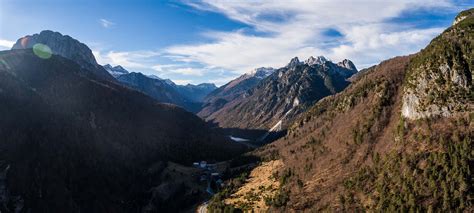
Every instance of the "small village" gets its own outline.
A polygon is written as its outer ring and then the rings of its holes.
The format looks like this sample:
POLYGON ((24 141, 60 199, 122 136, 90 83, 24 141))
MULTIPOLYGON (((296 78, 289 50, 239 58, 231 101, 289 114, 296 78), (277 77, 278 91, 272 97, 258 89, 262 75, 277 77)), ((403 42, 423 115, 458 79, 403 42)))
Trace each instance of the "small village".
POLYGON ((200 182, 206 182, 207 186, 206 191, 211 195, 213 195, 219 189, 224 186, 223 185, 222 175, 218 170, 218 165, 209 163, 207 161, 203 161, 199 162, 194 162, 192 166, 201 170, 201 174, 198 177, 200 182))

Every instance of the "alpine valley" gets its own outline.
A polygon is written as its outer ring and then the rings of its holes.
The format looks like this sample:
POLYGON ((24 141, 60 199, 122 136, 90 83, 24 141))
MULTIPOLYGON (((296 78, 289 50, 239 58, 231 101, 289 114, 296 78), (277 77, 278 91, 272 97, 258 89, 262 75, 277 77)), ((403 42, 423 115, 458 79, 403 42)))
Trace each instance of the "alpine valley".
MULTIPOLYGON (((263 212, 474 212, 474 93, 474 8, 458 13, 453 23, 419 52, 387 59, 374 66, 361 66, 344 57, 334 62, 325 56, 290 57, 280 62, 282 66, 272 67, 262 64, 217 87, 214 83, 180 84, 165 75, 146 74, 127 60, 111 60, 109 64, 98 64, 102 59, 86 44, 60 32, 46 30, 19 38, 9 50, 0 51, 0 212, 263 212)), ((263 13, 254 16, 230 18, 246 23, 259 18, 272 22, 279 18, 263 13)), ((160 57, 178 60, 190 66, 195 64, 182 58, 186 54, 172 56, 159 52, 160 57)), ((121 25, 100 20, 104 29, 111 30, 121 25)), ((257 38, 270 24, 252 32, 257 38)), ((238 14, 221 3, 214 7, 238 14)))

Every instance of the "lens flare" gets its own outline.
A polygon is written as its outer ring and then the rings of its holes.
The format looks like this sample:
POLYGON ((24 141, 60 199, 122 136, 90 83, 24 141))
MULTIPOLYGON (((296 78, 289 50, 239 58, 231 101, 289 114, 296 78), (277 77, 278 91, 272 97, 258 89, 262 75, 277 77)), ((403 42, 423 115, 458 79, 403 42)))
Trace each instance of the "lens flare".
POLYGON ((10 68, 9 64, 4 60, 2 59, 0 59, 0 68, 4 69, 9 70, 10 68))
POLYGON ((52 52, 50 48, 46 45, 44 44, 38 43, 33 46, 33 50, 34 54, 40 58, 44 59, 48 59, 52 56, 52 52))
POLYGON ((28 43, 29 39, 29 37, 23 37, 20 42, 20 44, 21 44, 23 48, 27 48, 28 43))

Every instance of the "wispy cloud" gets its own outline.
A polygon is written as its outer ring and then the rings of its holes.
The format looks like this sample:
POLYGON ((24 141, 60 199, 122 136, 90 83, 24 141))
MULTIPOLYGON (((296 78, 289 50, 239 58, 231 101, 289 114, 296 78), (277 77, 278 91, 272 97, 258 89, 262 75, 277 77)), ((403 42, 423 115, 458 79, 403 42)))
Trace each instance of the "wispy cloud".
POLYGON ((98 20, 100 21, 99 22, 102 27, 108 29, 113 27, 117 24, 113 22, 103 18, 102 18, 98 20))
POLYGON ((206 67, 216 67, 243 73, 256 67, 267 66, 279 67, 285 65, 291 57, 298 56, 304 58, 314 55, 325 55, 336 61, 348 58, 354 61, 358 65, 369 65, 394 56, 415 52, 426 45, 431 39, 441 32, 442 28, 436 27, 421 29, 405 24, 398 24, 390 23, 390 19, 401 16, 403 12, 424 9, 436 10, 455 7, 448 0, 425 0, 415 1, 397 0, 379 1, 375 0, 363 1, 356 1, 336 0, 332 1, 296 0, 290 3, 286 1, 248 1, 190 0, 183 2, 198 10, 217 12, 223 14, 229 18, 248 25, 256 32, 251 34, 242 30, 227 32, 211 32, 205 33, 213 42, 185 45, 177 45, 168 47, 165 51, 175 61, 188 63, 192 62, 199 63, 206 67), (338 33, 337 38, 325 35, 328 30, 338 33))
POLYGON ((152 68, 154 70, 161 73, 164 72, 165 72, 171 68, 179 67, 179 65, 177 64, 155 64, 157 65, 153 65, 152 68))
POLYGON ((105 64, 120 65, 132 69, 151 69, 153 65, 151 64, 155 63, 156 57, 160 56, 160 53, 157 51, 151 51, 147 50, 141 51, 110 51, 104 52, 100 50, 93 50, 93 53, 97 60, 99 64, 105 64))
POLYGON ((9 49, 15 44, 15 41, 6 40, 2 39, 0 39, 0 50, 4 50, 9 49))

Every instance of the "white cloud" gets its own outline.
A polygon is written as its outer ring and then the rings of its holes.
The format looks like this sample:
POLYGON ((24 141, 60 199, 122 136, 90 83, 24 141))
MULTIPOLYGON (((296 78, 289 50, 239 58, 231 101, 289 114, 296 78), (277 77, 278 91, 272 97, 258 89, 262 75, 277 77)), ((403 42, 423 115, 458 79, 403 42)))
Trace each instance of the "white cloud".
POLYGON ((347 44, 342 44, 329 49, 326 53, 330 58, 338 61, 346 58, 353 59, 360 66, 365 67, 372 65, 381 61, 397 55, 403 55, 416 52, 423 48, 426 44, 443 30, 443 28, 413 29, 409 30, 404 30, 392 32, 388 32, 385 30, 388 26, 385 24, 368 24, 370 25, 355 26, 342 31, 346 36, 345 40, 347 44))
POLYGON ((98 20, 100 21, 99 22, 101 26, 108 29, 109 28, 111 28, 115 26, 117 24, 113 22, 103 18, 102 18, 98 20))
POLYGON ((206 70, 208 69, 202 68, 197 68, 189 67, 188 65, 184 64, 159 64, 152 66, 152 69, 156 71, 162 75, 181 74, 179 75, 190 76, 203 76, 206 70))
POLYGON ((170 69, 169 72, 183 75, 190 76, 203 76, 204 72, 204 70, 200 68, 196 68, 186 67, 184 68, 170 69))
POLYGON ((162 72, 167 72, 165 71, 171 68, 179 67, 179 65, 177 64, 155 64, 157 65, 153 65, 152 68, 154 70, 161 73, 162 72))
POLYGON ((193 80, 185 79, 176 79, 172 81, 175 82, 173 83, 180 85, 184 85, 189 84, 193 82, 193 80))
POLYGON ((0 50, 4 50, 11 49, 12 47, 15 43, 15 41, 6 40, 2 39, 0 39, 0 50))
POLYGON ((105 64, 120 65, 126 68, 135 69, 148 69, 152 68, 152 64, 155 60, 153 59, 161 54, 157 51, 113 51, 103 52, 99 50, 93 50, 93 53, 97 60, 99 64, 105 64))
POLYGON ((226 32, 208 32, 204 34, 214 41, 207 43, 171 46, 166 49, 170 59, 181 62, 195 62, 207 67, 215 67, 243 73, 256 67, 267 66, 280 67, 285 65, 292 57, 297 56, 303 59, 312 55, 325 55, 336 61, 348 58, 354 61, 358 65, 366 65, 375 63, 393 56, 415 52, 426 45, 432 38, 442 31, 442 28, 417 29, 409 26, 396 25, 388 23, 388 19, 400 16, 404 11, 424 8, 435 9, 440 7, 447 8, 453 7, 450 2, 442 0, 428 0, 412 1, 396 0, 380 1, 376 0, 368 1, 354 1, 296 0, 291 2, 285 1, 230 1, 208 0, 197 1, 191 0, 183 2, 197 9, 221 13, 232 19, 249 25, 255 29, 254 35, 242 31, 226 32), (337 30, 343 35, 338 39, 325 37, 322 33, 329 28, 337 30), (329 42, 333 42, 331 46, 324 46, 329 42))

